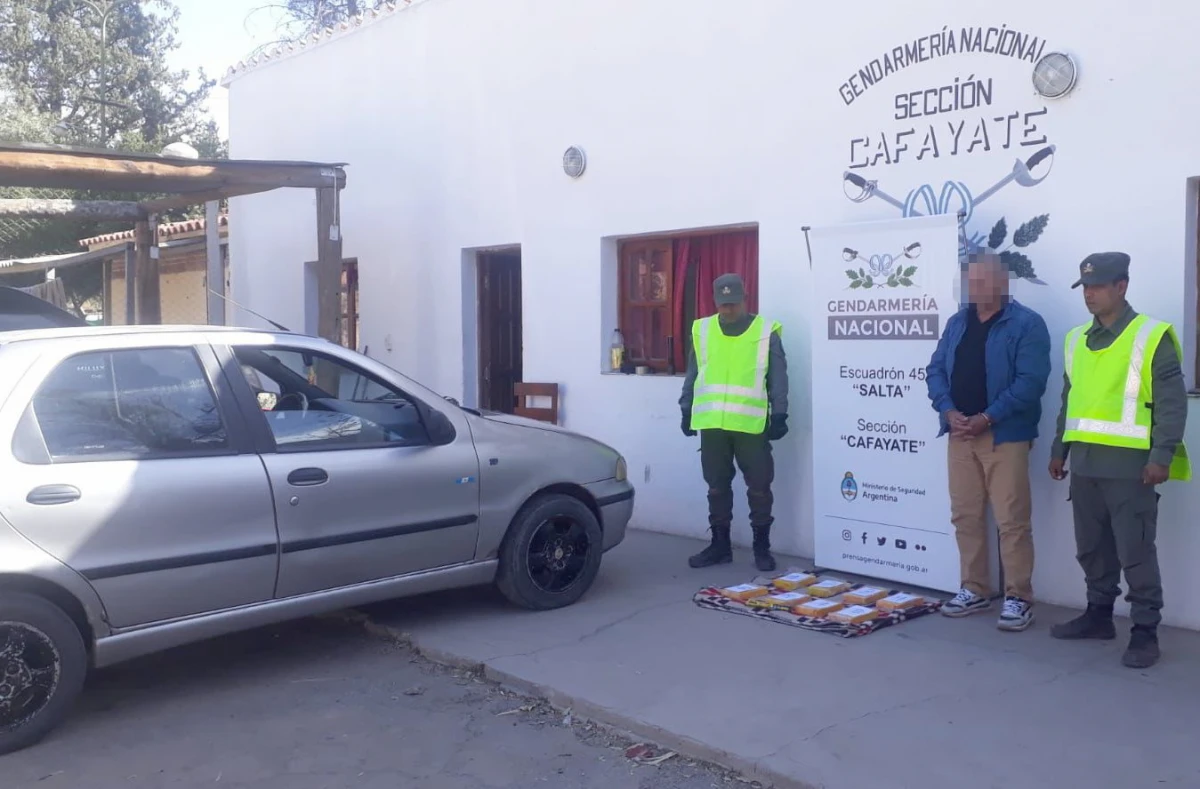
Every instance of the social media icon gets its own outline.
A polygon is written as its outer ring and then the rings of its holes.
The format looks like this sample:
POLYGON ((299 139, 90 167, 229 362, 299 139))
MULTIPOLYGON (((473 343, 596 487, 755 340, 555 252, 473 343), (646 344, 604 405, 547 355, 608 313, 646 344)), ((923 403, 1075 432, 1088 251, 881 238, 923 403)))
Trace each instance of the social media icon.
POLYGON ((901 539, 897 538, 894 543, 896 548, 902 550, 907 550, 907 544, 906 540, 901 539))
POLYGON ((851 541, 853 536, 850 530, 847 529, 842 531, 842 539, 845 541, 851 541))
POLYGON ((887 539, 886 537, 880 537, 875 541, 877 541, 877 545, 881 547, 885 545, 886 545, 887 539))
POLYGON ((865 545, 868 535, 865 531, 861 535, 861 539, 863 544, 865 545))

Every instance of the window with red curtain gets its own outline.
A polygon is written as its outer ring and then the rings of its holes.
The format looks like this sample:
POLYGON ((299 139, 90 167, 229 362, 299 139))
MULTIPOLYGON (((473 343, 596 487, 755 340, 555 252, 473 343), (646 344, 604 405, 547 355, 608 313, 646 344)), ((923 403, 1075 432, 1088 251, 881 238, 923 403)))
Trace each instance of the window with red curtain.
POLYGON ((729 273, 738 274, 745 281, 748 307, 752 313, 758 310, 758 232, 755 228, 735 231, 703 232, 629 240, 619 244, 620 305, 619 324, 625 343, 627 357, 634 365, 644 365, 661 372, 684 372, 691 341, 691 327, 693 320, 716 313, 711 284, 719 276, 729 273))

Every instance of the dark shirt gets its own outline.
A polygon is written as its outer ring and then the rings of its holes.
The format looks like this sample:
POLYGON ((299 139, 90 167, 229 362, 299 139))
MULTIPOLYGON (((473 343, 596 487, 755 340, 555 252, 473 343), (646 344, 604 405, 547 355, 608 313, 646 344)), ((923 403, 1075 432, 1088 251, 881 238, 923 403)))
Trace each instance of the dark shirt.
MULTIPOLYGON (((779 332, 772 332, 769 341, 768 368, 766 374, 766 384, 771 413, 783 415, 788 413, 788 400, 789 386, 787 370, 787 361, 779 332)), ((694 347, 689 354, 687 369, 679 403, 683 411, 690 411, 693 403, 695 382, 698 375, 698 366, 694 347)), ((748 314, 737 320, 726 323, 717 321, 723 333, 727 336, 739 336, 745 332, 756 317, 752 314, 748 314)))
POLYGON ((999 310, 986 321, 980 321, 976 307, 972 305, 968 310, 964 335, 956 350, 951 382, 951 400, 963 415, 970 416, 982 413, 989 407, 986 371, 986 345, 988 337, 1003 311, 999 310))
MULTIPOLYGON (((1183 441, 1188 407, 1186 387, 1179 357, 1173 342, 1165 334, 1152 356, 1152 410, 1151 447, 1150 451, 1084 443, 1063 444, 1067 402, 1071 386, 1069 378, 1064 374, 1064 384, 1055 440, 1051 450, 1051 457, 1065 459, 1070 454, 1070 470, 1078 476, 1101 478, 1140 479, 1143 468, 1149 462, 1169 467, 1177 447, 1183 441)), ((1111 327, 1105 327, 1096 319, 1086 331, 1086 346, 1094 351, 1110 347, 1138 314, 1129 306, 1111 327)))

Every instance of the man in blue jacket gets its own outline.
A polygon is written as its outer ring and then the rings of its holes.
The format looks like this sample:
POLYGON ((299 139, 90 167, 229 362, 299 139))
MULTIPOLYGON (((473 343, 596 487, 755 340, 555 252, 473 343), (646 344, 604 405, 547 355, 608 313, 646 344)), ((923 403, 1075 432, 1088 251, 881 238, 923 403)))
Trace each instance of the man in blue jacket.
POLYGON ((1005 599, 997 627, 1016 632, 1032 625, 1032 580, 1034 553, 1032 537, 1029 455, 1041 415, 1041 402, 1050 372, 1050 338, 1043 317, 1008 296, 1009 273, 1002 257, 991 251, 969 254, 966 263, 969 304, 949 319, 927 369, 928 395, 941 420, 941 435, 948 434, 948 468, 951 513, 960 555, 961 591, 941 609, 946 616, 962 617, 990 608, 990 584, 986 511, 990 502, 999 527, 1001 558, 1005 579, 1005 599))

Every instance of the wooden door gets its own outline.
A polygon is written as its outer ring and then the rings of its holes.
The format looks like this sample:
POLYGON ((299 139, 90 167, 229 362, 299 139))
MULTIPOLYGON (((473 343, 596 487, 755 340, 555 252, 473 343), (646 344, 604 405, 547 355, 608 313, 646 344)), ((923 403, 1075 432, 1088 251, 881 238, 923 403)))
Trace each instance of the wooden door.
POLYGON ((514 386, 522 379, 523 344, 522 339, 521 262, 519 250, 480 254, 478 258, 480 394, 480 408, 511 414, 515 404, 514 386))

